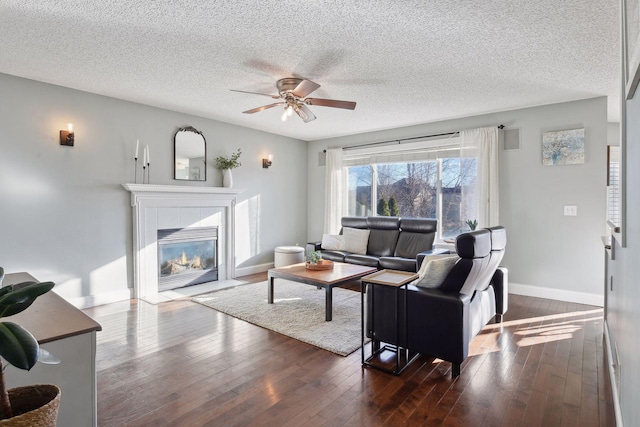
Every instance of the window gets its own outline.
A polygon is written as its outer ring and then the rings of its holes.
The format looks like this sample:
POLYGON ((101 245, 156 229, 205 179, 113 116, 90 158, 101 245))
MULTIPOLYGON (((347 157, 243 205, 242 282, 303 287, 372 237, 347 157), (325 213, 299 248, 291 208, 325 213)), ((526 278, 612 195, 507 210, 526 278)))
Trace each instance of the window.
POLYGON ((365 216, 369 215, 438 218, 438 239, 451 238, 469 229, 465 221, 477 218, 476 188, 477 166, 476 158, 461 157, 457 138, 452 142, 448 140, 444 146, 441 141, 437 142, 422 143, 419 151, 415 147, 407 147, 401 151, 395 146, 393 151, 388 150, 366 153, 348 154, 343 158, 347 173, 348 216, 365 216))
POLYGON ((369 216, 373 215, 372 204, 372 183, 373 169, 369 166, 356 166, 348 168, 348 191, 347 195, 348 203, 348 216, 369 216))
POLYGON ((607 193, 608 204, 607 205, 607 220, 615 227, 619 227, 621 224, 621 150, 619 146, 608 146, 607 156, 608 160, 607 193))

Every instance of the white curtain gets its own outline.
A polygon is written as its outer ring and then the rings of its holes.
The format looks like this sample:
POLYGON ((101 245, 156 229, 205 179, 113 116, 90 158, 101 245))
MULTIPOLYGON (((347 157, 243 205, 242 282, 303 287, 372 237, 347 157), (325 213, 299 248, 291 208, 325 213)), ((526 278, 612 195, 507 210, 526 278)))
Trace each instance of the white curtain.
POLYGON ((477 178, 476 197, 465 198, 470 201, 474 200, 476 204, 476 214, 479 228, 499 225, 499 156, 499 135, 497 127, 487 127, 460 132, 461 156, 466 157, 475 157, 477 161, 477 178))
POLYGON ((329 234, 338 234, 341 226, 341 219, 344 214, 343 205, 345 202, 343 193, 345 184, 345 178, 343 169, 342 152, 342 148, 334 148, 326 150, 325 203, 324 228, 324 233, 329 234))

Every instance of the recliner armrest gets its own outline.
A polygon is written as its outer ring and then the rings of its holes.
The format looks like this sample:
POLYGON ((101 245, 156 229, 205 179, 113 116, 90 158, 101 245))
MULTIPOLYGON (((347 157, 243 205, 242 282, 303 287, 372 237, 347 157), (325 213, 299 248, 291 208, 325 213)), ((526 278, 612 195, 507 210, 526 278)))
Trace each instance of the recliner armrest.
POLYGON ((378 285, 369 285, 367 292, 367 306, 368 304, 366 331, 367 336, 383 342, 402 345, 406 343, 411 350, 460 364, 467 357, 470 334, 468 318, 471 296, 453 292, 449 292, 436 289, 419 288, 410 284, 407 291, 401 289, 399 293, 397 318, 400 328, 397 332, 395 320, 394 288, 378 285), (406 327, 404 305, 405 291, 409 294, 408 328, 406 327), (371 306, 374 292, 375 294, 375 308, 371 306))
POLYGON ((308 242, 306 245, 306 254, 308 255, 310 252, 315 251, 321 250, 321 242, 308 242))
POLYGON ((471 296, 463 294, 433 289, 420 289, 410 298, 409 317, 409 336, 410 348, 424 354, 428 354, 455 363, 462 363, 468 354, 468 345, 471 338, 468 319, 471 296))
POLYGON ((451 254, 450 250, 441 248, 433 248, 433 249, 426 251, 421 252, 416 255, 417 267, 418 271, 419 270, 425 257, 433 255, 442 255, 451 254))

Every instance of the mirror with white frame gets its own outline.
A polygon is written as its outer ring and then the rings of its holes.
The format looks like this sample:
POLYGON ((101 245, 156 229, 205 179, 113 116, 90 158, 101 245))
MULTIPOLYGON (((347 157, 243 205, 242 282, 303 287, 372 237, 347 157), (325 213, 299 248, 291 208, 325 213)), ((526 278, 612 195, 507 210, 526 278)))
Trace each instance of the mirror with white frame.
POLYGON ((203 133, 190 126, 179 128, 174 137, 174 179, 178 180, 201 181, 206 181, 206 142, 203 133))

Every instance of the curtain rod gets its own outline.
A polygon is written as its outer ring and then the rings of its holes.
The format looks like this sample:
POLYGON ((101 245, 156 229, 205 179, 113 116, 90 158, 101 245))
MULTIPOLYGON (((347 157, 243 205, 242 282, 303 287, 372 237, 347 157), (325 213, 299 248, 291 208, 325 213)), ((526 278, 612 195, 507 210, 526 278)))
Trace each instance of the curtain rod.
MULTIPOLYGON (((342 147, 342 150, 346 150, 355 149, 363 147, 380 145, 393 143, 402 144, 403 142, 412 141, 418 139, 430 138, 444 136, 451 136, 460 133, 460 131, 456 131, 454 132, 443 133, 437 134, 425 135, 421 136, 406 138, 384 141, 368 143, 356 145, 342 147)), ((496 127, 503 130, 505 126, 502 124, 496 127)), ((326 154, 326 148, 322 151, 326 154)))

